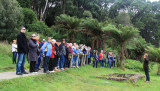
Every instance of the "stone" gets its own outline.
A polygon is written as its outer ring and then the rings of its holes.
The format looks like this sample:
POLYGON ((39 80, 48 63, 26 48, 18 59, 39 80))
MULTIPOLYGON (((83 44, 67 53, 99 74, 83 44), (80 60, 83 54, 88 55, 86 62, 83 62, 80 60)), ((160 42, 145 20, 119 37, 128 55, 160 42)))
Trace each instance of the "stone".
POLYGON ((101 78, 111 80, 120 81, 129 80, 130 82, 135 83, 140 79, 146 77, 144 75, 140 74, 129 74, 115 73, 110 73, 112 74, 105 75, 101 75, 96 78, 101 78))

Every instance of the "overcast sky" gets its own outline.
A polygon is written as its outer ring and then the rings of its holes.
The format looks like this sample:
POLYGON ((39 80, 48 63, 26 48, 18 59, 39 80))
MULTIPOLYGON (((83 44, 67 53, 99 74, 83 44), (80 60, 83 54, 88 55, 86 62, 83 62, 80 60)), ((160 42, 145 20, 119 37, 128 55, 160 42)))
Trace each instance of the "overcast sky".
POLYGON ((158 0, 147 0, 152 2, 155 1, 160 1, 158 0))

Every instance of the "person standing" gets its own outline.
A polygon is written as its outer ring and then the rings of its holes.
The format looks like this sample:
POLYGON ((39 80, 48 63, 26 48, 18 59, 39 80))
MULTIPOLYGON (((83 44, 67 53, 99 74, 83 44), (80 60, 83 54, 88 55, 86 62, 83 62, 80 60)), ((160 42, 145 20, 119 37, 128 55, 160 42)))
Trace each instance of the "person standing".
POLYGON ((37 73, 39 70, 41 70, 39 67, 41 63, 41 55, 40 48, 41 48, 39 40, 40 39, 40 35, 36 35, 36 39, 38 47, 37 46, 38 50, 38 62, 36 62, 35 69, 37 73))
POLYGON ((26 29, 25 27, 21 27, 20 30, 20 34, 18 34, 17 38, 18 52, 18 61, 16 67, 16 74, 18 75, 27 74, 29 73, 25 72, 24 65, 26 60, 26 56, 27 56, 29 50, 26 37, 25 35, 26 29))
POLYGON ((58 69, 60 56, 62 56, 62 53, 60 53, 60 47, 59 49, 61 42, 60 40, 56 40, 55 46, 56 50, 55 59, 56 57, 54 67, 55 72, 56 71, 60 71, 58 69))
POLYGON ((52 41, 51 37, 48 37, 48 41, 46 42, 45 43, 42 47, 42 52, 44 59, 44 73, 50 73, 48 70, 48 68, 50 57, 52 54, 52 50, 51 39, 52 41))
POLYGON ((62 39, 62 42, 59 47, 59 50, 62 55, 60 56, 59 67, 61 70, 64 70, 63 66, 65 62, 66 49, 65 48, 65 39, 62 39))
POLYGON ((88 64, 92 63, 91 62, 91 49, 92 48, 88 47, 88 64))
POLYGON ((69 44, 65 44, 66 52, 65 58, 64 69, 69 68, 70 61, 69 60, 68 55, 69 57, 69 52, 68 47, 69 49, 69 44))
POLYGON ((109 66, 110 70, 112 66, 113 56, 112 52, 109 52, 108 58, 109 66))
POLYGON ((99 53, 99 58, 101 65, 101 67, 104 67, 104 54, 102 49, 100 55, 99 53))
POLYGON ((93 67, 97 66, 95 67, 98 68, 98 64, 99 60, 98 61, 99 57, 97 49, 96 51, 93 56, 94 56, 94 63, 93 67))
POLYGON ((146 83, 150 82, 149 67, 149 65, 148 67, 149 63, 148 54, 145 54, 144 57, 144 61, 143 68, 145 72, 146 78, 146 83))
POLYGON ((54 39, 53 38, 51 42, 52 46, 52 54, 49 61, 49 72, 54 72, 55 66, 56 68, 57 63, 55 55, 56 53, 56 47, 55 46, 56 40, 54 39))
POLYGON ((16 40, 13 40, 12 47, 13 59, 13 64, 16 64, 17 52, 17 47, 16 40))
POLYGON ((36 73, 35 68, 36 63, 38 60, 38 53, 37 55, 38 51, 38 46, 36 38, 37 36, 34 34, 32 34, 32 37, 29 41, 29 55, 30 69, 30 73, 36 73))

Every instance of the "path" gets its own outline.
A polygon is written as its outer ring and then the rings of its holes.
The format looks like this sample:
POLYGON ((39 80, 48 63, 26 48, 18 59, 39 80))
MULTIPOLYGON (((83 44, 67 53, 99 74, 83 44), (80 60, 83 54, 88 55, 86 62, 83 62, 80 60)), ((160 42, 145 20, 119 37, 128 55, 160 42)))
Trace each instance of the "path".
POLYGON ((26 70, 27 74, 28 72, 29 74, 17 75, 16 76, 16 71, 4 72, 0 73, 0 81, 5 80, 16 78, 21 77, 31 76, 41 74, 46 74, 44 73, 43 73, 43 69, 42 69, 40 70, 39 71, 39 72, 35 74, 35 73, 30 74, 29 71, 30 70, 26 70))

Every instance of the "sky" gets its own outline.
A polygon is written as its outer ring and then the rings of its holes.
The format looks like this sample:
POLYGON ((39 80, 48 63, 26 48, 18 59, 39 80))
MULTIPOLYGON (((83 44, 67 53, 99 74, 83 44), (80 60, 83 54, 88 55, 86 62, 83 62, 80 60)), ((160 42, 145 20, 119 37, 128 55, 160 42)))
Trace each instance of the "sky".
POLYGON ((160 1, 158 0, 147 0, 152 2, 155 1, 160 1))

